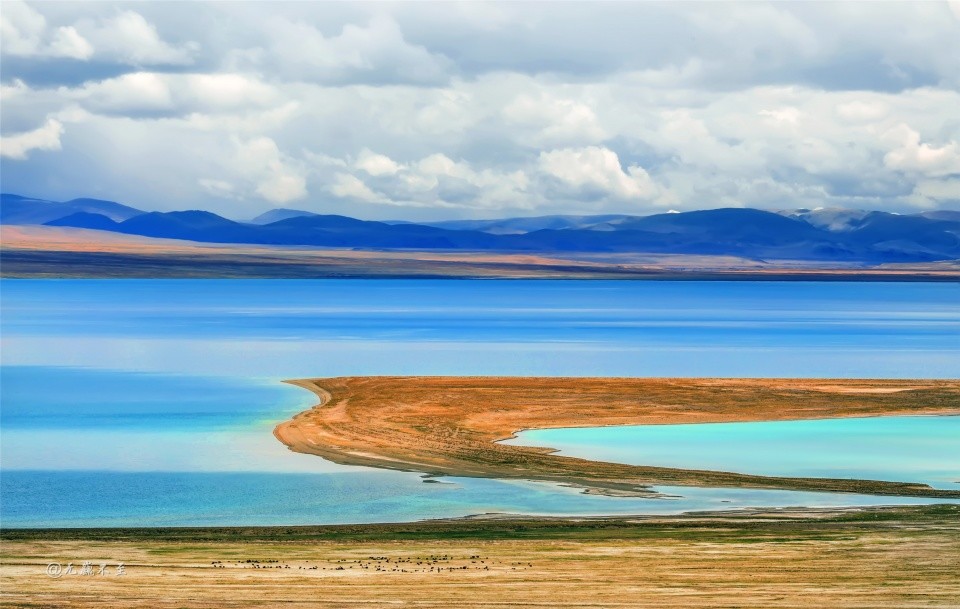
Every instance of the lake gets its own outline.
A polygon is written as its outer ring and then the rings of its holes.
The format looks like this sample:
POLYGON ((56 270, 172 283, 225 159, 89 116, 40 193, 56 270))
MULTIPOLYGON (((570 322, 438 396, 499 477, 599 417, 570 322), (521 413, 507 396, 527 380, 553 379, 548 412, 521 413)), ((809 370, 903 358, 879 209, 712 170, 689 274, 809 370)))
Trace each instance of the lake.
POLYGON ((0 355, 0 493, 3 526, 274 524, 392 521, 493 512, 552 514, 657 513, 750 506, 920 503, 916 500, 771 491, 665 489, 681 497, 667 500, 593 497, 550 484, 459 479, 427 485, 416 475, 337 466, 315 457, 291 453, 271 436, 274 424, 313 404, 313 395, 280 382, 284 378, 355 375, 709 376, 950 378, 960 369, 960 287, 956 284, 899 283, 360 280, 5 280, 0 281, 2 348, 0 355))
POLYGON ((561 455, 630 464, 716 470, 772 476, 867 479, 925 483, 936 488, 960 489, 960 416, 892 416, 866 418, 669 425, 616 426, 587 428, 539 429, 522 432, 504 444, 555 448, 561 455))

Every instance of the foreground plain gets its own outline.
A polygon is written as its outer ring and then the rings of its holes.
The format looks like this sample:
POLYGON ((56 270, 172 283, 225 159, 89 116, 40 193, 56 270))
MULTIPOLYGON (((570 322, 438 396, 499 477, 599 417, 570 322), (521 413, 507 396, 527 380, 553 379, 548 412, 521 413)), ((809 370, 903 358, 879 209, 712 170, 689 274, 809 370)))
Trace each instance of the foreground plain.
POLYGON ((433 609, 452 607, 782 607, 786 608, 953 607, 960 605, 960 505, 846 510, 785 510, 631 519, 533 519, 511 520, 481 519, 381 525, 199 529, 4 530, 0 568, 0 598, 4 607, 71 607, 134 608, 203 607, 213 609, 268 607, 413 607, 433 609), (111 564, 107 575, 46 575, 46 565, 81 561, 111 564), (126 573, 116 577, 112 565, 123 561, 126 573))

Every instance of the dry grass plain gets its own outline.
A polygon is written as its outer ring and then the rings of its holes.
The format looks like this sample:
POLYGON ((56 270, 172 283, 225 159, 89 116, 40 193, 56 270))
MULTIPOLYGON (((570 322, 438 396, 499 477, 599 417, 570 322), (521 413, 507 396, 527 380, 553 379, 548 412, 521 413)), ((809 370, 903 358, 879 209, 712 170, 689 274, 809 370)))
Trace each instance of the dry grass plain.
POLYGON ((8 608, 96 607, 105 609, 201 607, 211 609, 328 607, 333 608, 410 607, 425 609, 551 607, 775 608, 960 607, 960 506, 931 506, 927 507, 826 511, 783 511, 638 519, 437 521, 411 524, 247 529, 203 529, 4 531, 0 567, 0 602, 8 608), (46 576, 48 562, 124 562, 126 575, 46 576))
POLYGON ((461 278, 675 279, 873 281, 958 281, 960 265, 957 261, 891 264, 873 266, 789 260, 761 261, 733 256, 643 253, 623 254, 473 252, 463 251, 361 250, 342 248, 216 244, 144 237, 92 230, 60 227, 0 225, 0 256, 3 277, 12 277, 241 278, 434 277, 461 278))

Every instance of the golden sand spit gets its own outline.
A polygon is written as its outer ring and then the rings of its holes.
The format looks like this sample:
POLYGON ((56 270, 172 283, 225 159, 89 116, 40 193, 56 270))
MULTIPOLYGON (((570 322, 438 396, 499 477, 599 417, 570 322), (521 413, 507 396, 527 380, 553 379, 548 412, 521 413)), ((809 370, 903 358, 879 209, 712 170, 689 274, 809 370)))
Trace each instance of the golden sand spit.
POLYGON ((566 484, 605 494, 654 494, 651 485, 731 487, 951 498, 960 497, 960 491, 935 489, 923 484, 865 480, 773 477, 724 472, 627 465, 558 456, 548 449, 498 444, 519 430, 534 428, 781 420, 890 415, 960 414, 960 381, 948 380, 553 378, 512 377, 345 377, 288 381, 315 393, 322 403, 277 426, 275 436, 294 451, 321 456, 332 462, 438 475, 539 480, 566 484))

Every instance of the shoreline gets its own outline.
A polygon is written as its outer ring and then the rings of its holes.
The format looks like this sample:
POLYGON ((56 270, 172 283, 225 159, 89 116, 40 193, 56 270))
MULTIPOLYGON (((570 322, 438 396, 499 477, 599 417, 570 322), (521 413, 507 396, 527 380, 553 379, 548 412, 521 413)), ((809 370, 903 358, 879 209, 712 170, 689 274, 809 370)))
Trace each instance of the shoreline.
POLYGON ((646 252, 627 253, 384 249, 209 243, 155 238, 100 231, 54 227, 0 225, 1 278, 138 278, 443 279, 530 279, 678 281, 960 282, 960 260, 890 263, 780 259, 763 260, 733 255, 681 254, 646 252))
POLYGON ((759 523, 775 524, 780 523, 859 522, 872 524, 889 520, 919 521, 960 515, 960 504, 930 504, 925 505, 821 507, 788 507, 776 508, 748 507, 740 509, 690 511, 678 514, 603 515, 589 516, 559 516, 492 513, 450 518, 438 518, 405 522, 388 522, 349 524, 275 525, 68 527, 0 527, 0 541, 59 540, 91 540, 104 541, 163 540, 218 541, 234 537, 249 541, 291 539, 352 539, 375 536, 393 539, 408 535, 436 536, 440 540, 482 534, 499 538, 536 538, 539 534, 548 536, 557 531, 580 533, 591 531, 616 535, 621 535, 623 530, 662 526, 717 524, 721 526, 751 527, 759 523))
POLYGON ((342 377, 328 379, 295 379, 284 382, 312 391, 321 402, 275 427, 273 436, 296 452, 318 455, 335 463, 421 473, 427 478, 446 476, 531 480, 558 483, 590 493, 617 496, 663 496, 651 486, 685 486, 766 489, 960 499, 960 490, 936 489, 924 484, 868 480, 763 476, 716 471, 628 465, 557 456, 554 449, 501 444, 523 429, 592 427, 630 425, 796 420, 867 416, 960 414, 960 380, 803 379, 666 379, 498 377, 342 377))

